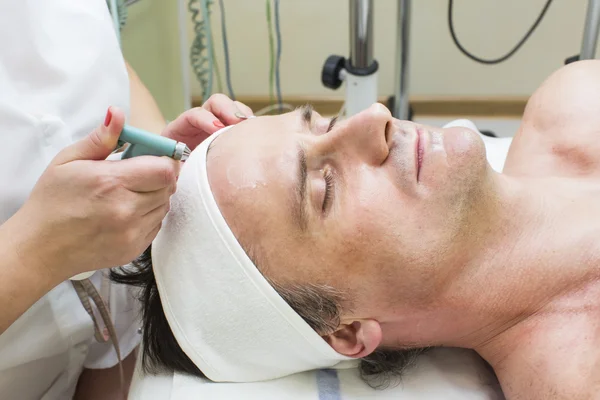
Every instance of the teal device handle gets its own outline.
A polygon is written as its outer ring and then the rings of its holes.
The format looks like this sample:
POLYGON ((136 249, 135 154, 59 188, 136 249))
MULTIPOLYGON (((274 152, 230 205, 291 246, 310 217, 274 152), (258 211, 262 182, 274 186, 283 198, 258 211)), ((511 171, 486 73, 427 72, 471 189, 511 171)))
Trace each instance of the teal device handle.
POLYGON ((119 137, 119 144, 129 143, 131 145, 123 152, 122 159, 130 158, 143 155, 164 156, 173 157, 176 149, 177 143, 176 141, 162 136, 145 131, 141 129, 125 125, 119 137))

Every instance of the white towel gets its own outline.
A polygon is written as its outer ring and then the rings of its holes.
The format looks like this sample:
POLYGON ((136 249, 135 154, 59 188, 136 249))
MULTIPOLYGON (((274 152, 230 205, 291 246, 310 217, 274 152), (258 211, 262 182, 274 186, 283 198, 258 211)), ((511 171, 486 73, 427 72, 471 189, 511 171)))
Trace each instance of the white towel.
POLYGON ((211 142, 224 132, 226 128, 211 136, 194 150, 180 172, 178 188, 171 201, 171 208, 152 247, 152 262, 163 309, 174 336, 185 353, 210 380, 220 382, 249 382, 273 379, 304 371, 323 368, 341 368, 356 364, 356 360, 341 355, 332 349, 273 289, 249 258, 229 228, 218 207, 210 189, 206 167, 207 150, 211 142))

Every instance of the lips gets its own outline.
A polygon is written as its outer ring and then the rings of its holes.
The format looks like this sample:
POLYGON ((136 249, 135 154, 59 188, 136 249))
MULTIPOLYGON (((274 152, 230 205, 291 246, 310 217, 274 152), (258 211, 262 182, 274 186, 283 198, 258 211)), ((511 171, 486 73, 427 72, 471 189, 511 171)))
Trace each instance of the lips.
POLYGON ((410 187, 419 182, 419 175, 423 165, 423 157, 426 152, 428 141, 427 132, 413 123, 402 121, 394 121, 386 135, 389 139, 389 153, 384 163, 392 166, 393 173, 399 184, 406 188, 410 187))
POLYGON ((417 127, 416 131, 415 148, 415 160, 416 176, 418 182, 421 170, 424 152, 424 144, 423 131, 417 127))

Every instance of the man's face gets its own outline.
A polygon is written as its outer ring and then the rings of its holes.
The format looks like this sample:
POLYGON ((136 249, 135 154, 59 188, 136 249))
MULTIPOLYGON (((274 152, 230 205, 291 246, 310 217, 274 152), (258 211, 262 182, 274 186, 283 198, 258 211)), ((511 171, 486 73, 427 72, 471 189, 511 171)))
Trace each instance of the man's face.
POLYGON ((381 319, 382 304, 396 303, 410 306, 426 306, 429 297, 444 284, 445 265, 458 262, 457 256, 463 248, 470 206, 475 201, 486 171, 485 149, 477 133, 464 128, 440 129, 393 119, 386 108, 378 104, 357 115, 334 125, 309 109, 303 109, 284 115, 251 119, 233 127, 214 141, 208 155, 208 170, 210 185, 222 213, 238 240, 257 261, 264 275, 281 283, 325 284, 350 293, 354 315, 381 319))

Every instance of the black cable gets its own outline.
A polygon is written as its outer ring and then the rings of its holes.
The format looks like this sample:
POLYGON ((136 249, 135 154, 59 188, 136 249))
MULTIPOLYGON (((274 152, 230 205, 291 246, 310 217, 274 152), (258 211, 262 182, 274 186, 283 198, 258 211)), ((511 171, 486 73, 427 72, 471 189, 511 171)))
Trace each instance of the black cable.
POLYGON ((223 43, 224 51, 225 64, 226 78, 226 83, 228 88, 229 94, 231 99, 235 101, 235 97, 231 81, 231 74, 229 54, 229 49, 227 35, 226 31, 225 10, 223 0, 219 0, 219 3, 221 11, 221 26, 223 43))
POLYGON ((276 92, 279 108, 279 112, 282 113, 283 111, 283 103, 281 90, 280 77, 280 65, 282 49, 281 33, 280 26, 279 0, 274 0, 274 17, 275 21, 276 41, 276 55, 275 78, 276 92))
POLYGON ((506 60, 516 53, 519 49, 527 40, 540 23, 553 0, 548 0, 542 10, 540 14, 532 26, 526 34, 509 53, 499 58, 488 60, 477 57, 468 51, 459 43, 454 30, 452 13, 453 9, 453 0, 449 0, 448 11, 448 22, 451 35, 454 43, 463 54, 475 61, 484 64, 497 64, 506 60))

